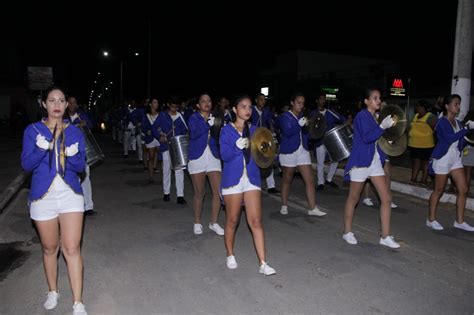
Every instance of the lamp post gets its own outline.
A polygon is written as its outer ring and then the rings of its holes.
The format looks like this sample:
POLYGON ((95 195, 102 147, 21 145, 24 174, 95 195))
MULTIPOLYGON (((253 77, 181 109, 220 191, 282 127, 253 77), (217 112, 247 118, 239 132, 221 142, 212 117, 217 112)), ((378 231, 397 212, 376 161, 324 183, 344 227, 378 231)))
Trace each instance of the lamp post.
MULTIPOLYGON (((120 64, 120 93, 119 91, 120 98, 119 100, 121 104, 123 101, 123 62, 123 58, 120 58, 119 62, 120 64)), ((105 57, 109 57, 109 52, 107 51, 103 51, 103 56, 105 57)), ((139 54, 140 53, 136 52, 132 55, 137 56, 139 56, 139 54)))

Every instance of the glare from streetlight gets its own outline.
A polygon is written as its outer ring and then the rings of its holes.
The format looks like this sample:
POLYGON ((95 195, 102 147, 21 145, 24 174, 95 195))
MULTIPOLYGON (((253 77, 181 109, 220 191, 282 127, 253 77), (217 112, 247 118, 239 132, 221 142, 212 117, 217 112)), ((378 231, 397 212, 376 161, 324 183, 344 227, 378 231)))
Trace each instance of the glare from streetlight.
POLYGON ((103 55, 106 57, 108 57, 109 54, 108 51, 103 51, 103 55))
POLYGON ((101 74, 101 72, 98 72, 99 77, 101 74))
POLYGON ((139 52, 135 52, 135 56, 139 56, 139 52))

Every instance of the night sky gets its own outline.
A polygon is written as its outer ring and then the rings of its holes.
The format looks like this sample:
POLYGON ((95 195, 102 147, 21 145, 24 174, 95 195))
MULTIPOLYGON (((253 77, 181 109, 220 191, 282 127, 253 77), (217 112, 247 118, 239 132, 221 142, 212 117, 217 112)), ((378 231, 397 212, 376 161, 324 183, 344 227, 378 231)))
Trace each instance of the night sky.
POLYGON ((441 80, 450 85, 457 7, 456 1, 448 1, 423 9, 416 8, 408 1, 373 1, 371 5, 332 1, 331 4, 319 5, 315 8, 285 4, 281 7, 246 6, 229 3, 219 6, 183 4, 181 8, 163 8, 153 11, 148 7, 129 7, 109 9, 85 8, 78 7, 69 9, 38 7, 4 20, 8 57, 14 57, 22 72, 28 66, 53 66, 55 81, 82 98, 86 98, 98 71, 102 72, 104 79, 114 80, 118 95, 119 59, 124 60, 124 94, 142 99, 146 96, 147 74, 148 21, 151 21, 152 65, 151 95, 161 97, 171 94, 192 95, 204 90, 220 94, 239 92, 255 93, 257 69, 271 65, 276 54, 296 49, 305 49, 324 52, 390 59, 400 62, 404 73, 427 85, 432 80, 441 80), (100 54, 106 48, 112 57, 108 61, 100 54), (141 51, 140 57, 132 57, 133 51, 141 51))

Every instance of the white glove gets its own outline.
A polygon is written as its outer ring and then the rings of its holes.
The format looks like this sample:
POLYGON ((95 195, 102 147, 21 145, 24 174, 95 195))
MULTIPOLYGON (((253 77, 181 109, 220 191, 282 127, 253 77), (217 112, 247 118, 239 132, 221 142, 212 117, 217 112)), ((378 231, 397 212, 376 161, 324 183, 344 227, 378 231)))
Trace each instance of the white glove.
POLYGON ((384 130, 391 127, 395 124, 395 122, 392 117, 393 116, 389 115, 385 117, 380 124, 380 128, 384 129, 384 130))
POLYGON ((78 142, 75 143, 65 148, 65 152, 66 156, 70 157, 75 155, 79 152, 78 147, 78 142))
POLYGON ((44 150, 46 150, 50 149, 50 142, 48 142, 44 136, 40 134, 38 134, 36 138, 36 145, 40 148, 44 150))
POLYGON ((212 127, 214 124, 215 117, 211 116, 210 116, 207 121, 208 124, 212 127))
POLYGON ((467 127, 470 129, 474 129, 474 121, 468 120, 465 125, 467 127))
POLYGON ((303 126, 307 125, 308 121, 306 117, 303 117, 299 119, 298 122, 301 127, 305 127, 303 126))
POLYGON ((249 147, 249 140, 248 138, 244 138, 240 137, 241 138, 237 139, 236 143, 235 143, 238 148, 242 150, 243 149, 245 149, 249 147))

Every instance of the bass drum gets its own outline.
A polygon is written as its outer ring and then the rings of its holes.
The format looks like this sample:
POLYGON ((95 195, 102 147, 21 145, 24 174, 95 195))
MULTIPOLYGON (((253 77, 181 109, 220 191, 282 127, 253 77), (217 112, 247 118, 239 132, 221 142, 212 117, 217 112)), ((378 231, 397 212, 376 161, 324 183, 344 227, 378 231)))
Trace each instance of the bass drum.
POLYGON ((80 128, 83 133, 85 138, 86 156, 86 163, 90 166, 104 159, 106 157, 105 156, 98 144, 92 133, 90 129, 84 126, 80 128))
POLYGON ((174 170, 186 169, 188 162, 188 157, 189 135, 179 135, 173 137, 168 141, 171 164, 171 168, 174 170))
POLYGON ((353 133, 352 128, 347 124, 339 125, 326 132, 326 133, 323 139, 323 143, 326 147, 332 161, 338 162, 343 160, 349 157, 351 152, 352 147, 352 143, 353 133))

